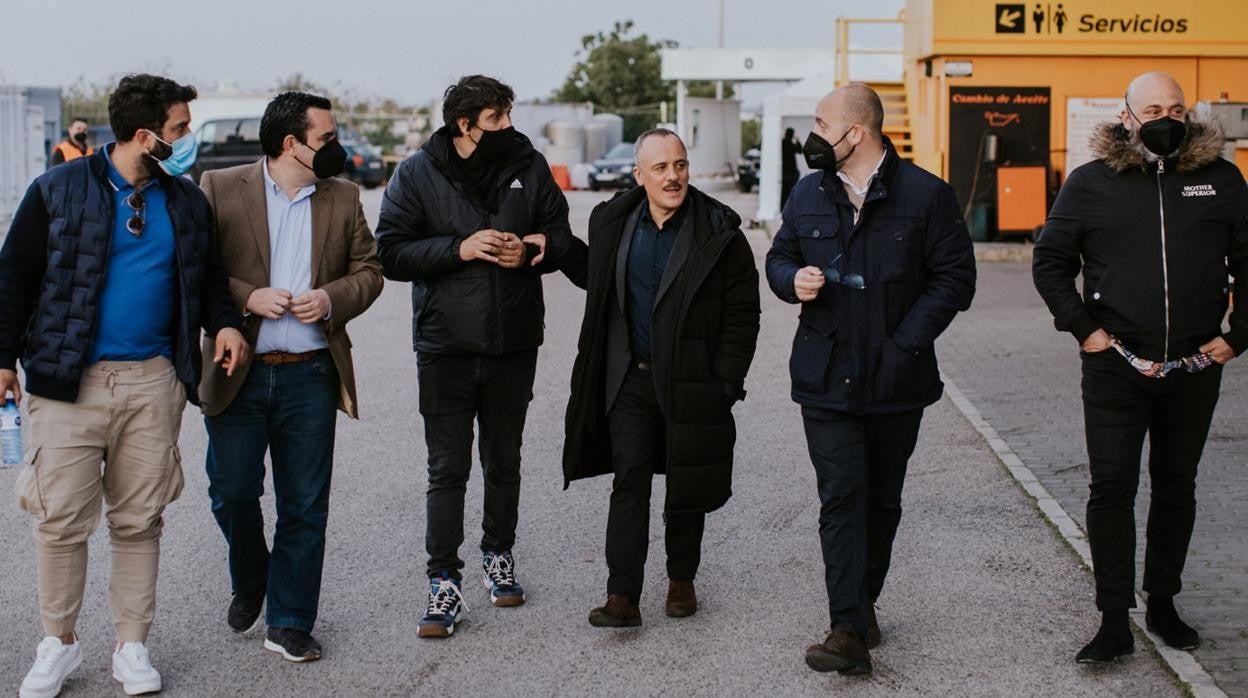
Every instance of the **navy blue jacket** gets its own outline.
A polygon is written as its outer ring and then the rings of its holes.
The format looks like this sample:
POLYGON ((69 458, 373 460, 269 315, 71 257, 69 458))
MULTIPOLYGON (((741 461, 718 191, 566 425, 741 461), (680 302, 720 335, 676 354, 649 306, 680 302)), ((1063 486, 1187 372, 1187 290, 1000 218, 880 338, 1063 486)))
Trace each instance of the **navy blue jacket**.
POLYGON ((805 406, 864 414, 892 413, 922 408, 938 400, 943 392, 933 344, 959 311, 969 308, 974 294, 976 275, 973 247, 952 189, 941 179, 898 157, 891 143, 885 138, 886 154, 877 177, 872 182, 855 226, 852 205, 839 178, 823 172, 812 173, 797 183, 783 211, 783 222, 765 262, 768 280, 773 292, 785 302, 798 303, 793 284, 797 271, 805 266, 832 267, 844 274, 861 274, 865 289, 826 282, 815 300, 803 303, 790 361, 793 400, 805 406))
MULTIPOLYGON (((26 391, 43 397, 65 401, 76 401, 80 382, 97 332, 98 306, 105 280, 113 229, 113 193, 108 177, 104 148, 89 157, 75 160, 45 172, 32 183, 18 209, 0 253, 0 368, 15 369, 19 357, 26 374, 26 391)), ((241 318, 232 306, 226 275, 215 240, 211 208, 201 191, 187 178, 162 176, 161 185, 167 193, 169 215, 174 227, 178 296, 175 301, 174 365, 191 401, 195 402, 201 373, 200 326, 211 335, 224 327, 241 327, 241 318)))

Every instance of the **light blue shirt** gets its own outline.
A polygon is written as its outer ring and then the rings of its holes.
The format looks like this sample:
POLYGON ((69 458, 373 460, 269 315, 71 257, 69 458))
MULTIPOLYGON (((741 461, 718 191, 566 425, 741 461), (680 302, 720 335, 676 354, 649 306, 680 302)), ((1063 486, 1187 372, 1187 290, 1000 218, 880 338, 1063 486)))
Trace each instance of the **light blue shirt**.
MULTIPOLYGON (((270 175, 266 158, 263 164, 263 169, 270 251, 270 288, 288 290, 294 299, 312 289, 312 222, 310 197, 316 190, 315 184, 301 188, 292 201, 270 175)), ((326 348, 328 344, 320 323, 303 324, 288 310, 278 321, 262 318, 256 349, 256 353, 281 352, 301 353, 326 348)))

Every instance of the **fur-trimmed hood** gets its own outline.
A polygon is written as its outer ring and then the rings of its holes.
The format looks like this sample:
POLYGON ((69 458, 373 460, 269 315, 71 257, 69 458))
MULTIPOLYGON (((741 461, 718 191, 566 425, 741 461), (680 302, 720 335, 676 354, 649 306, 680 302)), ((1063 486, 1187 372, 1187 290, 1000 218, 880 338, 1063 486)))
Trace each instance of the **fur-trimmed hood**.
MULTIPOLYGON (((1122 172, 1135 167, 1144 168, 1155 159, 1119 122, 1104 122, 1096 127, 1090 139, 1090 145, 1094 154, 1113 170, 1122 172)), ((1213 162, 1220 157, 1225 141, 1221 128, 1215 123, 1189 119, 1187 123, 1187 136, 1177 153, 1166 159, 1176 171, 1186 173, 1195 171, 1213 162)))

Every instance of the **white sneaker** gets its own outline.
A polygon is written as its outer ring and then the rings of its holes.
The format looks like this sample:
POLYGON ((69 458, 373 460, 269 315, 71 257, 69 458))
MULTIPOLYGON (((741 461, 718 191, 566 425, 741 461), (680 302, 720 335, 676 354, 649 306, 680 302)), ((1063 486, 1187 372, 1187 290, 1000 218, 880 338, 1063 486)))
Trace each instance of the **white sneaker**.
POLYGON ((62 644, 58 637, 48 636, 43 639, 37 647, 36 658, 32 667, 22 682, 19 691, 20 698, 53 698, 59 694, 66 679, 82 662, 80 643, 76 641, 68 645, 62 644))
POLYGON ((162 686, 160 673, 151 665, 148 648, 142 642, 127 642, 113 652, 113 678, 121 683, 126 694, 133 695, 160 691, 162 686))

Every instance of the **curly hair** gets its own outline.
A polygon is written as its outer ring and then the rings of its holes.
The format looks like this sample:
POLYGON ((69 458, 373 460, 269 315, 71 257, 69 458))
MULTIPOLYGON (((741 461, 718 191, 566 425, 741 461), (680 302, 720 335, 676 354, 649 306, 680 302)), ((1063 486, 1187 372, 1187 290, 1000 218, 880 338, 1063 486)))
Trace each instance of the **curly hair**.
POLYGON ((481 111, 488 108, 502 110, 509 108, 515 100, 515 93, 511 87, 491 77, 480 75, 464 76, 455 84, 447 88, 443 96, 443 120, 454 136, 460 135, 456 123, 459 118, 467 118, 470 126, 474 126, 481 111))
POLYGON ((164 77, 146 74, 132 74, 122 78, 109 98, 108 107, 110 125, 118 142, 127 142, 133 139, 138 130, 149 130, 158 134, 162 131, 171 105, 193 101, 198 96, 194 86, 183 85, 164 77))

